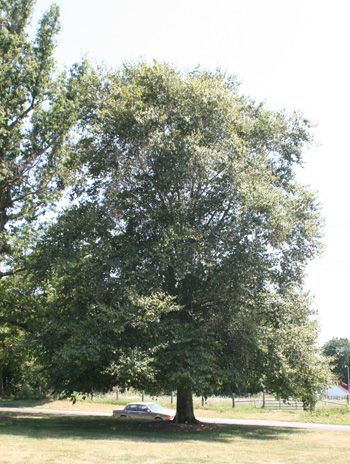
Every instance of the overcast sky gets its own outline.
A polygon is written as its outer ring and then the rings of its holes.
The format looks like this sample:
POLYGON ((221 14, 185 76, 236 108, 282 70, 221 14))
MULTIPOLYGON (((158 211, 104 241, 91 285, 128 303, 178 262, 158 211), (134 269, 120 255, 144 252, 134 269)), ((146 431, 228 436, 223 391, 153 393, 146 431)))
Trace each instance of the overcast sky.
MULTIPOLYGON (((198 65, 212 69, 219 67, 239 77, 242 92, 259 101, 264 101, 270 109, 300 110, 317 125, 314 131, 318 145, 305 152, 305 166, 299 178, 317 192, 326 222, 325 239, 326 250, 323 257, 309 265, 306 286, 315 297, 314 306, 318 308, 321 331, 319 340, 321 344, 333 337, 350 337, 349 285, 350 277, 350 183, 348 179, 350 168, 349 146, 350 72, 349 59, 350 37, 350 0, 176 0, 60 0, 62 30, 58 40, 56 57, 60 65, 69 65, 86 55, 92 60, 119 67, 124 61, 142 58, 169 62, 181 68, 192 68, 198 65)), ((34 21, 51 4, 51 0, 37 0, 34 21)))

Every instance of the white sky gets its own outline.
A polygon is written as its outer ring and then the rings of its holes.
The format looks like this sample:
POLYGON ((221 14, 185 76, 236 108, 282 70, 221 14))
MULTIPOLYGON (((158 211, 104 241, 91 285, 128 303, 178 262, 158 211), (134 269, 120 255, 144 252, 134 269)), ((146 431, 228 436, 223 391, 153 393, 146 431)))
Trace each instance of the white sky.
MULTIPOLYGON (((56 56, 60 65, 69 65, 83 56, 117 67, 127 60, 136 60, 140 57, 170 62, 179 67, 192 68, 199 64, 203 67, 213 69, 217 67, 237 75, 242 84, 241 91, 259 101, 265 101, 271 109, 302 110, 317 126, 314 132, 319 145, 305 152, 305 167, 299 178, 318 192, 326 223, 325 252, 323 257, 310 265, 307 287, 315 297, 314 305, 319 311, 321 332, 319 340, 321 344, 335 336, 350 338, 350 318, 348 289, 350 277, 350 214, 349 201, 350 185, 348 181, 350 169, 349 147, 350 71, 349 59, 350 37, 350 0, 179 0, 175 2, 166 0, 60 0, 62 29, 58 42, 56 56)), ((33 21, 51 4, 51 0, 38 0, 33 21)))

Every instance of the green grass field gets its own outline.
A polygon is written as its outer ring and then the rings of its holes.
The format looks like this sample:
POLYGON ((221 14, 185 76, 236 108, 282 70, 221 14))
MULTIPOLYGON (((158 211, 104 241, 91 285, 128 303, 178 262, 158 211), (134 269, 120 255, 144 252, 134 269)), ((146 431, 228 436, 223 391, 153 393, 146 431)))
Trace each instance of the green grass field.
POLYGON ((223 464, 232 462, 242 464, 254 463, 271 464, 288 463, 329 464, 338 462, 349 463, 350 447, 350 432, 343 432, 243 426, 178 426, 169 423, 125 421, 112 418, 67 416, 21 413, 10 412, 0 417, 0 464, 79 464, 83 463, 96 464, 119 463, 123 464, 150 463, 188 464, 197 463, 223 464))
MULTIPOLYGON (((116 401, 115 396, 95 396, 94 399, 79 400, 73 405, 71 401, 50 399, 32 400, 0 400, 0 406, 19 407, 36 407, 36 413, 0 412, 0 464, 101 464, 119 463, 123 464, 150 463, 160 464, 213 463, 263 464, 306 463, 330 464, 338 462, 350 462, 350 432, 245 426, 177 426, 171 423, 126 421, 110 417, 85 417, 70 415, 50 415, 39 413, 41 408, 111 412, 118 405, 141 398, 134 396, 122 396, 116 401)), ((248 418, 293 421, 350 424, 350 413, 347 408, 319 407, 312 413, 300 410, 271 410, 242 404, 233 409, 228 399, 212 398, 202 408, 200 399, 195 399, 196 417, 248 418)), ((172 406, 168 396, 155 399, 166 407, 172 406)))

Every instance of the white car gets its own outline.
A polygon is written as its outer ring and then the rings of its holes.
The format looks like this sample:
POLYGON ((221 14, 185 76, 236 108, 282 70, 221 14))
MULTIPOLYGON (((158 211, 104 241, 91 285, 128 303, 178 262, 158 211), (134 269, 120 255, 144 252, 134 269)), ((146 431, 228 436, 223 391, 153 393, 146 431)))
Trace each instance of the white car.
POLYGON ((157 403, 153 402, 135 402, 127 404, 123 409, 117 409, 113 411, 113 416, 124 418, 151 419, 161 420, 165 420, 169 421, 174 419, 176 412, 176 410, 166 409, 157 403))

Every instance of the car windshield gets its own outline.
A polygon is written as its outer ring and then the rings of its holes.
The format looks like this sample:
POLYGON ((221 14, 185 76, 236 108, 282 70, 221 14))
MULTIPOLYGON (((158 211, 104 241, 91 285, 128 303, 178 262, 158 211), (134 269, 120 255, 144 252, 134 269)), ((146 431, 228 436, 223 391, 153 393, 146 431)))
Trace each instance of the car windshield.
POLYGON ((153 404, 149 404, 148 406, 151 410, 155 411, 162 410, 163 408, 162 406, 156 403, 151 403, 153 404))

